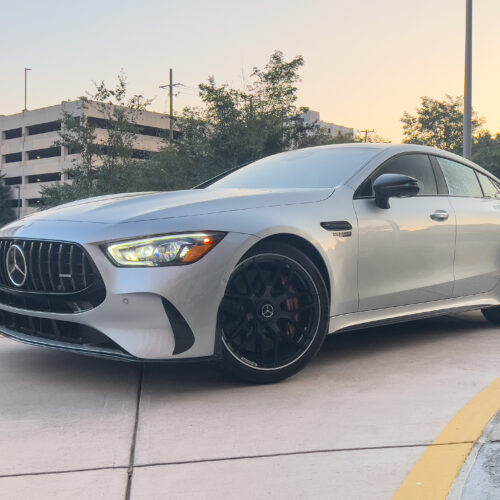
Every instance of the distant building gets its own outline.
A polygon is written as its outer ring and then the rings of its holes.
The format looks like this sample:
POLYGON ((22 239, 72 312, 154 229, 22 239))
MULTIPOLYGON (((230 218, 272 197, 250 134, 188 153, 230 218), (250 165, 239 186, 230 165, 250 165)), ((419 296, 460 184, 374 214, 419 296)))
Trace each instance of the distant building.
MULTIPOLYGON (((53 146, 59 137, 63 109, 77 116, 82 114, 82 100, 63 102, 57 105, 6 116, 0 114, 0 172, 5 175, 5 183, 13 187, 14 197, 11 205, 17 208, 19 199, 20 215, 24 216, 38 209, 40 202, 40 186, 51 185, 60 180, 67 181, 67 175, 63 172, 72 166, 72 160, 78 159, 79 154, 69 154, 67 148, 53 146)), ((143 110, 137 120, 137 124, 142 127, 135 143, 134 156, 145 158, 152 152, 156 152, 164 146, 163 137, 167 135, 170 124, 168 115, 143 110)), ((91 102, 86 104, 85 114, 96 128, 96 141, 105 136, 106 121, 95 103, 91 102)))
POLYGON ((352 139, 354 136, 354 129, 331 123, 322 121, 320 119, 320 112, 309 110, 302 115, 306 124, 312 124, 317 123, 317 125, 326 130, 332 137, 345 136, 352 139))

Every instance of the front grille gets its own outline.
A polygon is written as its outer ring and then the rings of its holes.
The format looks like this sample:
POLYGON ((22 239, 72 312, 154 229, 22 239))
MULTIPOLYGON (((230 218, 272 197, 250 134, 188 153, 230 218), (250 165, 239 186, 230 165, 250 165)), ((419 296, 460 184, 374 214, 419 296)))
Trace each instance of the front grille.
POLYGON ((52 241, 11 239, 0 239, 0 285, 10 288, 29 291, 55 293, 71 293, 78 292, 90 287, 98 277, 98 273, 84 250, 78 245, 71 243, 52 241), (27 280, 21 287, 14 286, 8 275, 6 262, 7 252, 12 245, 18 245, 23 251, 27 266, 27 280))
POLYGON ((99 272, 84 249, 77 244, 57 241, 33 240, 0 238, 0 304, 27 310, 62 313, 75 313, 89 310, 96 307, 104 301, 106 294, 104 283, 99 272), (18 246, 24 255, 26 267, 26 280, 21 286, 17 286, 11 281, 7 268, 7 254, 13 245, 18 246))
POLYGON ((43 343, 47 341, 54 344, 67 344, 68 348, 74 347, 96 352, 108 352, 117 354, 124 357, 131 357, 128 353, 122 349, 114 342, 98 330, 87 326, 76 323, 37 317, 8 312, 0 309, 0 328, 6 328, 5 334, 21 340, 43 343), (20 334, 19 338, 14 334, 20 334))

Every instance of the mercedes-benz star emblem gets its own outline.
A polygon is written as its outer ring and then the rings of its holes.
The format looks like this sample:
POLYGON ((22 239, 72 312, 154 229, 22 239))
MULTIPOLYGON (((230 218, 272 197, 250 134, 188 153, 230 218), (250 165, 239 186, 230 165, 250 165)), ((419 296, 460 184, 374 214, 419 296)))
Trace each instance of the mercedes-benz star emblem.
POLYGON ((274 308, 271 304, 267 303, 268 304, 264 304, 261 309, 261 313, 262 317, 266 319, 270 319, 274 314, 274 308))
POLYGON ((27 265, 25 256, 22 248, 17 245, 12 245, 7 252, 6 257, 6 263, 7 273, 10 280, 16 287, 21 287, 25 284, 27 277, 27 265))

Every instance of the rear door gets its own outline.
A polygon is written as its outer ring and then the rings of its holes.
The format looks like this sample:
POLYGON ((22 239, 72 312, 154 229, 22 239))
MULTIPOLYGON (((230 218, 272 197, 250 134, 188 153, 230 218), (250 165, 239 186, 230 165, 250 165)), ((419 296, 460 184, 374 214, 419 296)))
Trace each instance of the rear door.
POLYGON ((456 251, 454 268, 455 280, 453 296, 458 297, 487 292, 491 291, 497 284, 500 278, 500 199, 499 190, 496 180, 464 164, 446 158, 436 157, 435 161, 439 164, 447 184, 449 193, 449 198, 456 214, 457 224, 456 251))
POLYGON ((435 176, 439 170, 431 162, 427 154, 406 154, 390 159, 357 189, 353 201, 358 220, 359 236, 358 276, 359 310, 363 311, 432 301, 451 298, 453 289, 453 264, 455 240, 455 214, 446 193, 442 192, 444 180, 435 176), (372 188, 373 181, 379 176, 386 173, 399 173, 416 178, 421 186, 419 195, 409 198, 390 198, 390 209, 381 209, 375 205, 372 188))

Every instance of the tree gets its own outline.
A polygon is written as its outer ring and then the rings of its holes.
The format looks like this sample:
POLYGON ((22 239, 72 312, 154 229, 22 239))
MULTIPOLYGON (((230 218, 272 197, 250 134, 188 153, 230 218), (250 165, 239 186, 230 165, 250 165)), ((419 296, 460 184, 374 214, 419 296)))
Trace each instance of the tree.
POLYGON ((300 68, 305 63, 301 55, 287 61, 281 51, 275 51, 263 69, 253 68, 251 85, 241 90, 217 84, 213 75, 198 87, 203 106, 199 108, 185 108, 176 119, 176 135, 172 144, 165 139, 165 147, 151 159, 145 161, 134 158, 133 144, 140 129, 135 125, 137 115, 151 103, 138 96, 130 100, 126 96, 126 80, 121 74, 115 89, 109 90, 104 83, 98 84, 90 98, 82 101, 84 107, 97 104, 106 121, 106 135, 100 141, 94 124, 86 118, 85 109, 82 117, 64 114, 62 120, 63 125, 58 144, 80 154, 79 160, 67 171, 73 182, 42 188, 42 200, 46 207, 86 197, 120 192, 183 189, 189 188, 230 168, 279 152, 303 147, 353 141, 344 137, 334 138, 316 124, 305 124, 302 114, 307 110, 296 106, 300 68))
POLYGON ((72 182, 60 183, 54 186, 46 186, 42 188, 42 203, 46 206, 52 206, 79 199, 113 193, 135 190, 136 182, 136 174, 141 160, 135 157, 134 144, 140 131, 137 120, 141 112, 151 103, 140 95, 127 97, 127 85, 125 76, 120 73, 115 88, 111 89, 107 87, 104 81, 95 85, 94 93, 81 98, 82 106, 81 116, 63 111, 60 139, 54 145, 68 148, 69 153, 78 153, 78 159, 74 160, 71 168, 66 171, 72 182), (97 134, 95 122, 88 118, 87 114, 89 107, 96 107, 102 118, 98 128, 104 127, 104 132, 97 134))
MULTIPOLYGON (((300 68, 305 64, 301 55, 287 61, 281 51, 275 51, 263 69, 254 68, 251 77, 253 82, 243 90, 234 89, 226 85, 218 85, 212 75, 207 82, 199 85, 199 94, 203 103, 203 108, 188 108, 175 120, 180 132, 178 140, 163 151, 141 172, 150 178, 161 179, 156 185, 163 189, 174 189, 187 188, 231 168, 269 155, 296 148, 351 141, 344 137, 334 138, 316 124, 306 124, 302 116, 307 109, 296 106, 300 68), (154 172, 153 176, 149 175, 150 171, 154 172)), ((150 187, 146 178, 146 187, 150 187)))
POLYGON ((0 173, 0 227, 10 222, 15 219, 15 215, 10 203, 12 200, 12 195, 11 188, 5 184, 3 178, 5 177, 0 173))
MULTIPOLYGON (((421 107, 417 108, 416 116, 405 113, 402 118, 405 142, 409 143, 430 145, 458 154, 462 154, 463 144, 463 99, 459 97, 452 97, 447 95, 445 100, 441 101, 428 97, 422 97, 421 107)), ((494 135, 490 132, 482 128, 484 120, 473 113, 473 137, 472 160, 495 174, 500 176, 500 134, 494 135)))
POLYGON ((500 134, 493 135, 488 131, 482 131, 474 140, 472 152, 472 160, 490 171, 497 176, 500 176, 500 134))
MULTIPOLYGON (((463 98, 446 95, 445 99, 441 101, 425 96, 421 98, 421 105, 414 116, 406 112, 402 116, 404 143, 425 144, 462 155, 463 143, 463 98)), ((485 121, 474 113, 473 115, 472 130, 476 138, 484 122, 485 121)))

